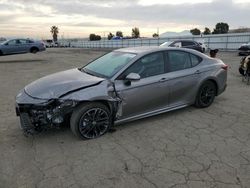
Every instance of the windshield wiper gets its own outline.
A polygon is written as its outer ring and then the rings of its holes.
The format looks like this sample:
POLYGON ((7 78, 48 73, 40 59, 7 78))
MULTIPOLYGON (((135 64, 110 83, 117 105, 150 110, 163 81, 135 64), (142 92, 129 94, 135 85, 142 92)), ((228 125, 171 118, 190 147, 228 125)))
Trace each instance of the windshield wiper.
POLYGON ((105 78, 105 77, 99 74, 95 73, 94 73, 91 71, 87 71, 86 69, 82 68, 83 69, 79 69, 82 71, 83 71, 83 72, 96 77, 105 78))
POLYGON ((80 70, 83 71, 83 72, 93 76, 97 76, 95 75, 94 74, 89 72, 90 71, 87 71, 83 68, 80 70))

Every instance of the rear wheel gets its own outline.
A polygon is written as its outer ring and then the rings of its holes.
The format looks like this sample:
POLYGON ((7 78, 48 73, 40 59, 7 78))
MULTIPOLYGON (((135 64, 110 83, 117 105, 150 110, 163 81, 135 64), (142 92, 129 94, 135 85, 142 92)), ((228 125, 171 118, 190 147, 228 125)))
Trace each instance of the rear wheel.
POLYGON ((40 50, 39 49, 35 47, 31 48, 30 52, 35 54, 36 53, 40 50))
POLYGON ((200 88, 196 97, 196 99, 195 106, 200 108, 204 108, 210 106, 213 102, 216 95, 216 88, 215 84, 211 81, 206 81, 200 88))
POLYGON ((109 130, 111 123, 110 112, 108 108, 104 105, 101 103, 84 103, 75 109, 71 117, 70 122, 70 126, 73 133, 73 134, 82 139, 91 139, 99 137, 103 135, 109 130))
POLYGON ((4 55, 3 54, 1 50, 0 51, 0 56, 4 55))

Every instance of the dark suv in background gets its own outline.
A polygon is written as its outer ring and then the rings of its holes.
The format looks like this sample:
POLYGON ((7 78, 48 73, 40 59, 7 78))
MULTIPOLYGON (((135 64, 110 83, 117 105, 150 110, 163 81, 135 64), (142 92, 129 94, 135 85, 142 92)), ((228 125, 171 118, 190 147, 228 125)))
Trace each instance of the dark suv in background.
POLYGON ((166 42, 160 45, 161 46, 172 47, 176 47, 187 48, 196 50, 200 52, 204 53, 205 49, 203 49, 203 48, 198 42, 191 40, 175 40, 177 41, 167 42, 166 42))

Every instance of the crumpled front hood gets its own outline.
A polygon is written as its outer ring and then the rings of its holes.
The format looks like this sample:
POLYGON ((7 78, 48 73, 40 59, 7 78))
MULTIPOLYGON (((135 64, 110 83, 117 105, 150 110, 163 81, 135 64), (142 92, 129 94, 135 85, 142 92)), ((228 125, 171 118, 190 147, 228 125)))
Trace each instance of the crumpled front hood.
POLYGON ((96 77, 85 73, 80 71, 77 69, 73 69, 65 71, 56 73, 55 73, 39 79, 33 82, 25 87, 25 92, 32 97, 42 99, 47 99, 58 98, 63 95, 71 91, 86 87, 91 87, 91 85, 95 85, 104 80, 103 78, 96 77))

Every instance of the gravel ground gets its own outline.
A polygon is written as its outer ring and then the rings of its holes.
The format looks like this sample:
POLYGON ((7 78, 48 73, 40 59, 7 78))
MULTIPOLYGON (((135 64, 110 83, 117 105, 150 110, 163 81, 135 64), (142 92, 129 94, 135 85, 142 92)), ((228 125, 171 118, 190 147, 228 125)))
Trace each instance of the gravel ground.
POLYGON ((24 137, 19 127, 19 120, 15 115, 15 96, 19 90, 32 81, 48 74, 80 66, 105 53, 104 51, 77 49, 49 49, 45 52, 36 54, 28 54, 0 57, 0 158, 0 188, 7 188, 54 188, 59 187, 63 188, 94 187, 125 187, 140 187, 144 188, 151 187, 188 187, 192 188, 215 187, 225 188, 242 187, 249 187, 250 181, 250 86, 242 82, 237 70, 240 59, 235 52, 228 53, 224 52, 219 53, 219 57, 230 66, 228 78, 228 88, 221 96, 217 97, 213 105, 205 109, 190 107, 122 125, 116 127, 117 132, 109 133, 98 139, 82 141, 73 136, 68 127, 57 130, 50 130, 28 138, 24 137))

